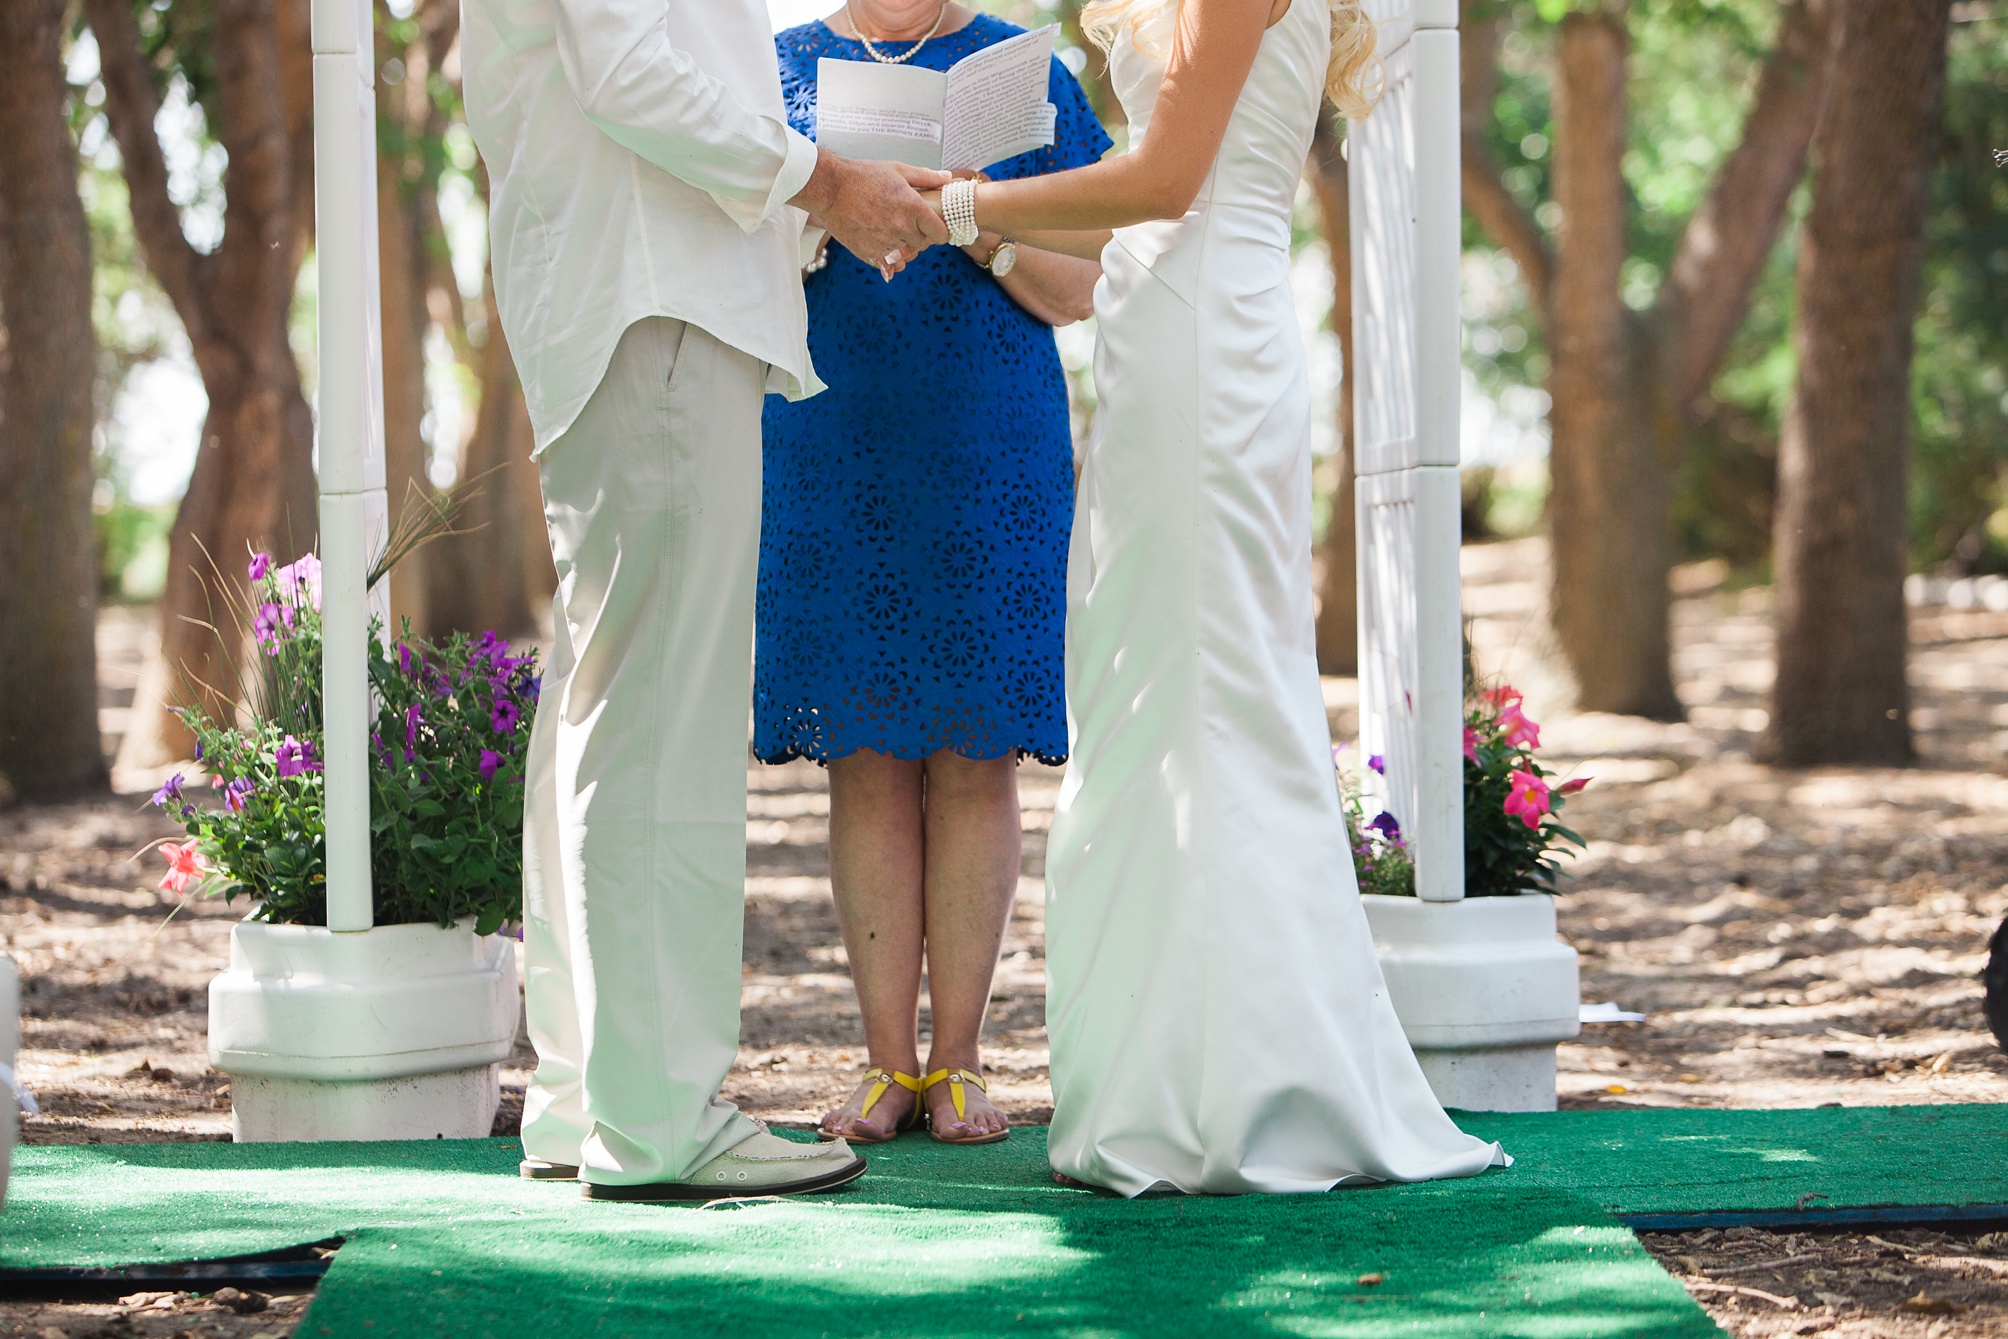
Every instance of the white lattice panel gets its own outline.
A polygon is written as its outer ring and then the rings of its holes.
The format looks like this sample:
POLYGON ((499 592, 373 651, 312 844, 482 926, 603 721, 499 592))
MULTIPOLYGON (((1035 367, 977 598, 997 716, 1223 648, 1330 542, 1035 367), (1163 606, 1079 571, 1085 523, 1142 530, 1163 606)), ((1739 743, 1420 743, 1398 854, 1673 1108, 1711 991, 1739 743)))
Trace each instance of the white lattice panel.
POLYGON ((1351 188, 1350 217, 1355 265, 1355 345, 1357 473, 1363 477, 1416 464, 1416 373, 1414 89, 1414 31, 1407 0, 1373 0, 1367 7, 1379 22, 1382 55, 1387 75, 1386 92, 1371 118, 1351 125, 1348 146, 1351 188))

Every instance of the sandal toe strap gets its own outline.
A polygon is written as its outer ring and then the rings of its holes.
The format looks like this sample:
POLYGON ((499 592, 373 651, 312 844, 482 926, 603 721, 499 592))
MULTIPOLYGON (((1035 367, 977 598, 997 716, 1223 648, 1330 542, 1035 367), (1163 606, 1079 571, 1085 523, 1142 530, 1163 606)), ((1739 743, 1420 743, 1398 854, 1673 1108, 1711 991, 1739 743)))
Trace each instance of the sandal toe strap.
POLYGON ((896 1085, 919 1095, 924 1089, 923 1081, 915 1076, 891 1069, 875 1067, 866 1071, 861 1081, 872 1084, 859 1111, 859 1119, 868 1119, 871 1111, 877 1103, 892 1086, 896 1085))
POLYGON ((921 1082, 923 1092, 942 1082, 949 1082, 951 1098, 958 1122, 966 1118, 965 1084, 972 1084, 981 1091, 987 1092, 987 1085, 980 1075, 965 1070, 943 1068, 925 1077, 921 1082))

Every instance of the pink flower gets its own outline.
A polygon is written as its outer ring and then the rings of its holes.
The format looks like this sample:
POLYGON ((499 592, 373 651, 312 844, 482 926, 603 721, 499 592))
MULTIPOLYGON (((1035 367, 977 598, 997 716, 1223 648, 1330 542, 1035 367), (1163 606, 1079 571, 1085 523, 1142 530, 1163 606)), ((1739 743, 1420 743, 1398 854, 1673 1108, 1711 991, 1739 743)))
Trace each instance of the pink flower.
POLYGON ((1478 733, 1474 727, 1467 724, 1464 728, 1463 752, 1466 759, 1475 763, 1478 761, 1477 750, 1479 739, 1478 733))
POLYGON ((1498 718, 1498 724, 1508 745, 1515 748, 1539 748, 1539 726, 1525 716, 1516 697, 1515 701, 1503 707, 1498 718))
POLYGON ((1586 788, 1593 778, 1583 777, 1570 780, 1555 789, 1555 793, 1562 796, 1567 796, 1575 794, 1586 788))
POLYGON ((318 612, 321 608, 322 569, 318 557, 309 552, 294 563, 278 569, 275 575, 280 589, 289 596, 294 604, 308 604, 318 612))
POLYGON ((263 580, 271 568, 271 556, 263 551, 254 553, 248 566, 249 579, 253 581, 263 580))
POLYGON ((211 867, 199 851, 197 841, 192 839, 183 844, 165 843, 159 848, 168 861, 169 868, 158 886, 163 890, 185 894, 190 887, 201 883, 211 873, 211 867))
POLYGON ((1539 827, 1542 816, 1551 811, 1550 788, 1542 778, 1525 769, 1515 769, 1510 775, 1510 791, 1502 807, 1505 813, 1518 817, 1530 829, 1539 827))

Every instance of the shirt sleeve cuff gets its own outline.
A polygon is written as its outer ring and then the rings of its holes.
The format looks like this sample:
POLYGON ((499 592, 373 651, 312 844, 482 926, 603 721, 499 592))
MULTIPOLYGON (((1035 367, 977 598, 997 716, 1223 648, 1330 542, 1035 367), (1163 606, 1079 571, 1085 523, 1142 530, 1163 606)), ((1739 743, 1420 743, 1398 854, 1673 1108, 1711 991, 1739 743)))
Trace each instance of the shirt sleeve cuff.
POLYGON ((784 127, 783 158, 770 190, 764 200, 736 199, 713 193, 714 200, 745 233, 752 234, 783 209, 805 186, 816 165, 817 151, 814 142, 790 128, 784 127))

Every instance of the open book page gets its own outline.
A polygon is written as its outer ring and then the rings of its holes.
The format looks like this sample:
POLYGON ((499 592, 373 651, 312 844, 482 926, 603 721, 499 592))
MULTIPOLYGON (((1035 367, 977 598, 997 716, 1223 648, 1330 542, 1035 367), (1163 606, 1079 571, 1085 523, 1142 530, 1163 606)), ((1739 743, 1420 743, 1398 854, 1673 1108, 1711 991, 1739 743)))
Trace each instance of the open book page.
POLYGON ((850 158, 901 162, 918 167, 938 169, 943 166, 942 143, 947 78, 940 72, 906 66, 823 58, 818 61, 817 142, 822 146, 850 158))
POLYGON ((1056 112, 1047 97, 1055 24, 982 49, 958 62, 946 73, 909 66, 822 58, 818 61, 817 141, 832 151, 853 158, 897 161, 924 168, 983 168, 1054 141, 1056 112))
POLYGON ((1056 110, 1046 99, 1056 25, 1050 25, 987 47, 958 62, 947 72, 942 143, 942 167, 981 169, 1054 141, 1056 110))

